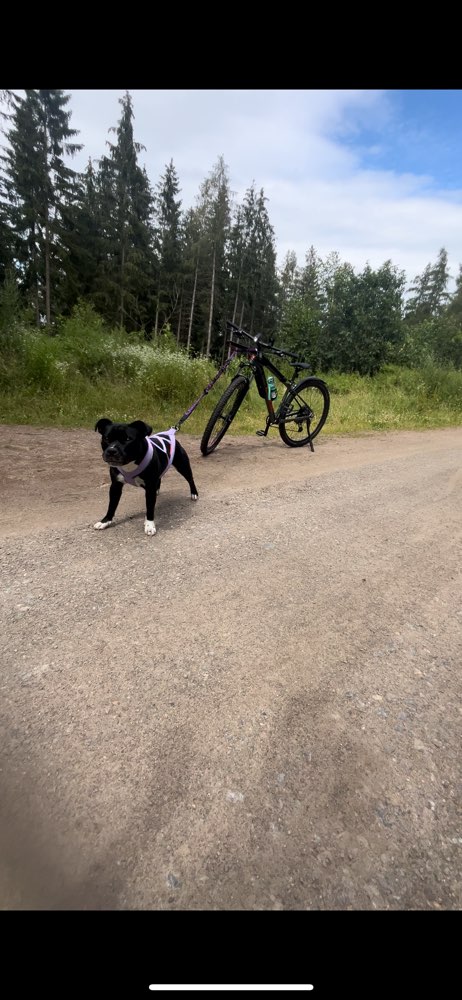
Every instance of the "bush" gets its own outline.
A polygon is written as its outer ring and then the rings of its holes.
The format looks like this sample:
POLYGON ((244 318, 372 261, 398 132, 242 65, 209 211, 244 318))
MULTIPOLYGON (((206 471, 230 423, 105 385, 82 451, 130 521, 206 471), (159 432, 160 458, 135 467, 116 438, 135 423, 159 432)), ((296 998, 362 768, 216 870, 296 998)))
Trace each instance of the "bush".
POLYGON ((107 331, 106 325, 103 319, 95 310, 91 303, 79 300, 73 309, 70 317, 65 318, 59 317, 57 321, 57 329, 58 335, 66 341, 74 342, 75 344, 92 342, 93 340, 102 338, 107 331))
POLYGON ((161 330, 153 340, 151 345, 161 352, 174 353, 179 349, 174 335, 169 324, 168 323, 163 326, 161 330))
MULTIPOLYGON (((201 357, 191 358, 174 344, 168 331, 164 341, 155 345, 141 340, 139 334, 128 337, 118 329, 111 332, 90 305, 78 303, 70 318, 59 320, 56 335, 28 328, 16 321, 9 328, 9 351, 0 351, 0 381, 3 391, 0 397, 0 419, 14 422, 91 427, 97 418, 104 415, 121 420, 145 419, 157 428, 174 423, 199 395, 216 372, 214 363, 201 357)), ((386 366, 374 377, 332 372, 326 378, 333 401, 325 433, 331 433, 454 425, 462 422, 462 372, 432 364, 416 367, 386 366)), ((181 429, 200 435, 214 405, 237 370, 239 362, 234 360, 228 370, 181 429)), ((253 433, 264 421, 265 411, 254 384, 232 426, 230 433, 253 433)), ((287 375, 293 371, 288 363, 287 375)), ((284 387, 279 386, 280 399, 284 387)))

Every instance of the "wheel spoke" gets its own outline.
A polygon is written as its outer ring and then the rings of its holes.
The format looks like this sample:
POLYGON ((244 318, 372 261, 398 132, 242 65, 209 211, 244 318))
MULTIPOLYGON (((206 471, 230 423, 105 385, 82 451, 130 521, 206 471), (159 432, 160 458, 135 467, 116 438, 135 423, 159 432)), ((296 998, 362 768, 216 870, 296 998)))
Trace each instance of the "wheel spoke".
POLYGON ((313 378, 298 386, 292 397, 289 399, 287 409, 283 414, 279 428, 280 434, 285 443, 291 446, 300 446, 308 443, 319 432, 325 421, 329 408, 329 396, 327 388, 321 381, 313 378))
POLYGON ((237 382, 231 383, 214 410, 205 431, 201 441, 201 448, 202 454, 207 455, 216 447, 228 429, 238 410, 248 390, 248 381, 241 377, 237 382))

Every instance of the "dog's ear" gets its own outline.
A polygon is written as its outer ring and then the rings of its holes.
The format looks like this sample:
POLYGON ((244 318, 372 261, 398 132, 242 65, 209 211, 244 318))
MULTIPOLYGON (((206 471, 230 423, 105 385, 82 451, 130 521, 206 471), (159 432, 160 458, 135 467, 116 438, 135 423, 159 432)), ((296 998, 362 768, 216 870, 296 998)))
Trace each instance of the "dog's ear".
POLYGON ((129 426, 135 428, 139 435, 145 437, 152 433, 152 427, 141 420, 137 420, 129 424, 129 426))
POLYGON ((101 434, 103 434, 105 430, 108 426, 112 424, 111 420, 107 418, 102 418, 97 421, 94 429, 101 434))

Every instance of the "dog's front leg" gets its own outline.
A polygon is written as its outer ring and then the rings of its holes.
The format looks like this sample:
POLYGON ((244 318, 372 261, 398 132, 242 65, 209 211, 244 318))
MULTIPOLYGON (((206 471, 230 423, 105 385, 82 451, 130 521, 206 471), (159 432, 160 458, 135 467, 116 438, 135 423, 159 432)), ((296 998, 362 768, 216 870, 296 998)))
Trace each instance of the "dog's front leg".
POLYGON ((123 488, 123 483, 113 480, 109 490, 109 503, 108 510, 104 518, 93 525, 95 529, 99 530, 107 528, 112 524, 114 516, 120 500, 123 488))
POLYGON ((156 533, 156 529, 154 521, 154 517, 157 494, 160 486, 160 482, 156 482, 146 487, 146 506, 145 533, 152 536, 156 533))

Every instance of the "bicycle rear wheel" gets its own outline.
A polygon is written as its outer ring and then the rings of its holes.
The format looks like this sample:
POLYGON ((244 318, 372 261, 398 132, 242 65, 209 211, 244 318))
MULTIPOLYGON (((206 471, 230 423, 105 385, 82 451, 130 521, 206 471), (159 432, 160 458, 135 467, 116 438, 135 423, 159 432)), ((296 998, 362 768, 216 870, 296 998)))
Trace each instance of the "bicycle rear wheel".
POLYGON ((312 377, 308 377, 300 382, 284 401, 278 427, 280 435, 285 444, 291 447, 300 447, 305 445, 318 434, 324 425, 328 415, 330 406, 330 398, 327 386, 322 380, 312 377))
POLYGON ((200 443, 200 450, 204 456, 211 454, 226 433, 249 389, 249 381, 243 376, 237 376, 229 385, 218 402, 208 422, 200 443))

